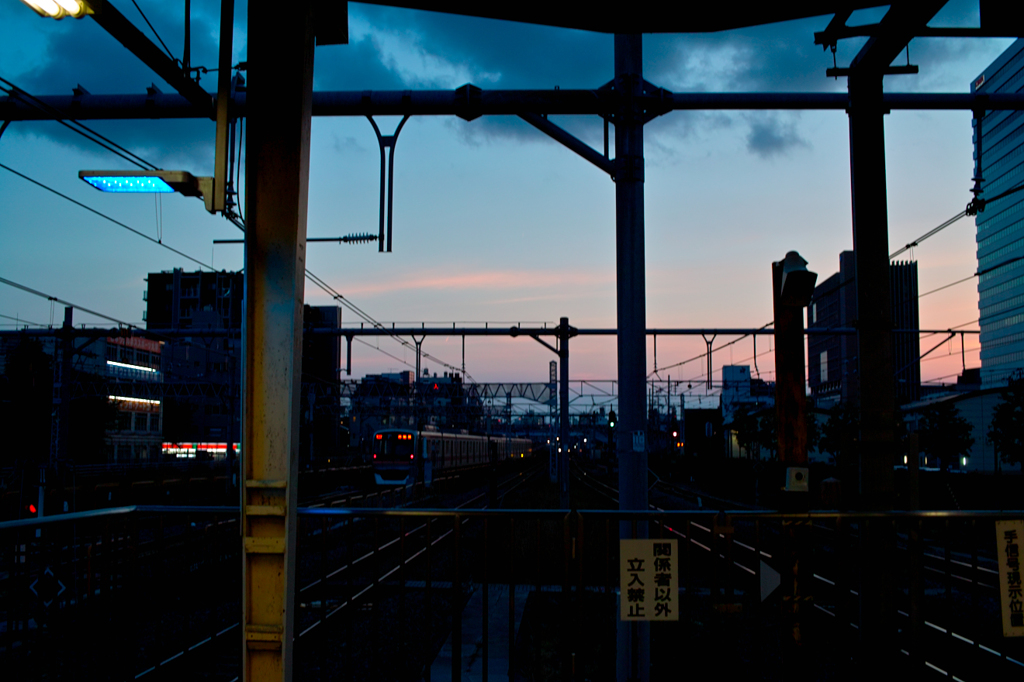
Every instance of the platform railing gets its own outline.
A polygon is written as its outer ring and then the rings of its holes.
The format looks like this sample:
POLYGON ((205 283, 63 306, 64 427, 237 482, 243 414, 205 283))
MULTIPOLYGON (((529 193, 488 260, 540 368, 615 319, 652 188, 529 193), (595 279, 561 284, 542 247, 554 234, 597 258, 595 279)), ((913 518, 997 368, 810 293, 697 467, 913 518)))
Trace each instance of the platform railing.
MULTIPOLYGON (((780 680, 797 668, 805 679, 827 678, 882 657, 912 674, 968 680, 1015 679, 1024 674, 1024 641, 1002 637, 994 521, 1024 518, 1024 512, 806 513, 674 511, 658 512, 332 508, 300 509, 297 565, 294 679, 605 679, 614 678, 620 531, 677 540, 680 571, 678 622, 652 624, 652 664, 657 677, 695 657, 713 655, 724 677, 775 671, 780 680), (887 618, 878 626, 864 618, 866 600, 882 605, 887 618), (887 646, 864 630, 882 627, 887 646)), ((0 523, 0 669, 25 676, 11 679, 188 679, 200 671, 210 679, 231 680, 239 675, 241 570, 237 509, 220 507, 128 507, 0 523)))

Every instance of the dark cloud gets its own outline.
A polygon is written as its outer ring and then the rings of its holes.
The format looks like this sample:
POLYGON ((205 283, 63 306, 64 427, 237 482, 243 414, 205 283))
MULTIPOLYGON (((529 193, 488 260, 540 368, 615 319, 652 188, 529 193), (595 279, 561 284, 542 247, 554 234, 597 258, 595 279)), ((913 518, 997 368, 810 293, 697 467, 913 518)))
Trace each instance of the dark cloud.
POLYGON ((354 40, 348 45, 321 47, 316 50, 314 73, 314 89, 319 90, 397 90, 432 87, 429 83, 407 80, 402 76, 394 59, 384 55, 378 39, 372 35, 354 40))
POLYGON ((809 143, 799 136, 796 129, 796 122, 792 120, 785 120, 774 114, 762 113, 749 116, 750 129, 746 139, 748 150, 764 159, 768 159, 784 155, 797 148, 804 147, 809 147, 809 143))
MULTIPOLYGON (((315 85, 320 90, 455 88, 452 73, 484 88, 595 88, 612 79, 613 39, 611 35, 353 3, 349 7, 354 26, 369 25, 372 33, 354 36, 350 45, 317 48, 315 85), (403 47, 397 56, 386 51, 398 43, 403 47)), ((826 79, 824 72, 832 63, 831 54, 813 44, 813 32, 827 26, 829 16, 713 34, 645 36, 645 78, 656 84, 676 91, 844 91, 845 80, 826 79)), ((93 21, 51 22, 42 30, 48 43, 44 62, 19 74, 18 85, 35 94, 68 93, 77 83, 94 93, 142 92, 153 81, 166 92, 172 90, 93 21)), ((765 159, 803 145, 790 118, 714 112, 674 112, 651 124, 652 133, 686 138, 704 126, 749 125, 748 148, 765 159)), ((164 166, 183 159, 198 167, 212 160, 212 136, 202 122, 121 122, 111 128, 119 143, 154 155, 153 162, 164 166)), ((450 124, 468 144, 481 144, 490 138, 555 144, 516 116, 484 117, 471 122, 451 119, 450 124)), ((922 79, 899 79, 899 89, 913 90, 916 84, 931 82, 923 75, 966 57, 972 49, 970 41, 916 40, 911 49, 913 61, 922 65, 922 79)), ((193 64, 216 64, 217 1, 193 0, 193 64)), ((145 5, 148 17, 176 56, 181 55, 182 19, 179 6, 145 5)), ((602 140, 601 119, 594 117, 560 117, 559 123, 598 149, 602 140)), ((56 126, 39 126, 40 134, 80 148, 91 144, 56 126)), ((853 57, 864 41, 856 39, 841 42, 836 59, 841 67, 853 57)), ((970 23, 972 9, 957 8, 943 22, 970 23)), ((146 33, 151 34, 133 7, 125 4, 121 11, 146 33)), ((236 7, 236 35, 244 36, 245 4, 236 7)), ((213 73, 202 84, 214 88, 213 73)))
MULTIPOLYGON (((21 72, 13 83, 33 95, 69 94, 79 84, 92 94, 143 93, 152 83, 166 93, 174 90, 92 20, 65 20, 46 27, 43 35, 46 42, 45 61, 21 72)), ((213 124, 209 121, 103 121, 87 122, 88 126, 157 166, 179 168, 209 175, 213 162, 213 124)), ((11 132, 37 135, 51 139, 62 145, 97 154, 97 163, 106 168, 133 168, 125 161, 104 151, 100 146, 56 123, 23 123, 12 126, 11 132)), ((209 10, 216 11, 216 6, 208 2, 196 0, 193 4, 192 21, 192 64, 216 66, 216 21, 209 10)), ((150 21, 176 57, 182 57, 183 39, 183 17, 177 12, 169 13, 166 5, 152 5, 145 8, 150 21)), ((132 5, 122 6, 122 12, 152 39, 152 34, 132 5)), ((215 74, 208 74, 200 83, 210 89, 215 88, 215 74)))
POLYGON ((612 37, 608 35, 526 24, 444 14, 433 12, 405 10, 352 3, 349 11, 364 19, 377 30, 399 34, 409 39, 425 55, 433 56, 468 71, 473 78, 487 78, 489 87, 513 89, 524 88, 593 88, 610 80, 613 66, 612 37))

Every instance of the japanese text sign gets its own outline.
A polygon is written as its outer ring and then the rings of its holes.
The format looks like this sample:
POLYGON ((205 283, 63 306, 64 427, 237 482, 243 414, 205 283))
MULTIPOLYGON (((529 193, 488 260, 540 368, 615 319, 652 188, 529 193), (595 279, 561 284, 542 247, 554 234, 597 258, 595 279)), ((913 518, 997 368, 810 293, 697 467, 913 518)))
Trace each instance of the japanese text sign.
POLYGON ((620 619, 624 621, 675 621, 679 620, 678 605, 679 567, 678 545, 676 540, 656 539, 624 540, 620 541, 620 619))
POLYGON ((1002 611, 1002 627, 1004 636, 1024 636, 1024 589, 1022 585, 1020 561, 1020 547, 1024 537, 1024 521, 1020 520, 996 521, 996 543, 1002 611))

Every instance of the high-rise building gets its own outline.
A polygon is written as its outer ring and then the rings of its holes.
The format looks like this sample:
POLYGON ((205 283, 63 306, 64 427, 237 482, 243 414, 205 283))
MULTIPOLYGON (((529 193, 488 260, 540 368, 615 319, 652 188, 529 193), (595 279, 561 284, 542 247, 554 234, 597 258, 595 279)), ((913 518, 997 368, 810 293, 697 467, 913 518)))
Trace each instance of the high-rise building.
MULTIPOLYGON (((980 120, 974 118, 975 176, 980 186, 980 198, 989 203, 976 216, 982 386, 989 387, 1001 385, 1011 373, 1024 367, 1024 191, 996 199, 999 194, 1021 185, 1024 180, 1024 111, 986 111, 980 120)), ((1024 39, 1018 39, 971 84, 973 93, 1018 93, 1024 91, 1024 39)))
MULTIPOLYGON (((177 269, 170 272, 150 273, 148 278, 146 322, 149 331, 194 331, 194 336, 183 337, 179 334, 164 344, 162 366, 165 382, 179 385, 164 401, 164 434, 163 451, 165 458, 230 459, 228 444, 237 452, 240 438, 241 409, 239 401, 241 377, 240 332, 244 311, 243 272, 188 272, 177 269), (236 333, 204 336, 203 332, 231 330, 236 333)), ((303 466, 326 461, 343 447, 338 439, 341 411, 338 373, 341 360, 341 336, 334 334, 305 334, 303 339, 300 441, 300 455, 303 466)), ((341 309, 336 306, 314 307, 304 306, 303 329, 338 329, 341 324, 341 309)))
MULTIPOLYGON (((915 400, 920 396, 920 357, 918 299, 917 262, 895 262, 890 264, 891 307, 893 329, 902 331, 894 334, 892 343, 894 378, 897 401, 903 403, 915 400)), ((855 402, 859 400, 860 387, 857 356, 857 339, 855 334, 810 334, 808 338, 808 384, 817 407, 828 407, 839 402, 855 402)), ((857 304, 855 254, 851 250, 840 253, 840 270, 816 287, 808 309, 807 328, 824 329, 837 328, 854 329, 857 324, 857 304)))
POLYGON ((241 374, 240 338, 203 337, 201 332, 240 328, 243 314, 243 274, 239 272, 191 272, 175 269, 170 272, 148 273, 145 318, 148 330, 157 331, 195 330, 197 336, 175 339, 163 344, 162 367, 165 382, 183 387, 164 399, 163 456, 172 459, 220 459, 228 456, 228 443, 237 451, 240 438, 240 410, 238 404, 241 374))

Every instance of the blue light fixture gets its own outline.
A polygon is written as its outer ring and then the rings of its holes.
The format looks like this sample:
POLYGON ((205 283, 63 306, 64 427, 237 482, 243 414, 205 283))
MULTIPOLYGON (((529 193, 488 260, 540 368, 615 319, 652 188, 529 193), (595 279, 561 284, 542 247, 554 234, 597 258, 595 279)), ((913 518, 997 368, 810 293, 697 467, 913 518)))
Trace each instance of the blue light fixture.
POLYGON ((136 193, 169 193, 178 192, 187 196, 202 196, 196 177, 186 171, 174 171, 156 170, 154 171, 79 171, 79 178, 103 192, 136 193))
POLYGON ((213 177, 196 177, 185 171, 153 170, 155 171, 79 171, 79 178, 103 192, 124 193, 179 193, 186 196, 203 198, 208 211, 213 212, 213 177))
POLYGON ((87 183, 100 190, 106 192, 141 193, 172 193, 176 191, 160 177, 130 176, 89 175, 81 178, 87 183))

